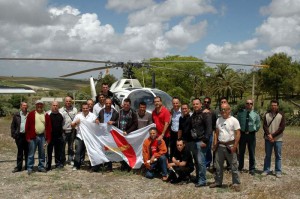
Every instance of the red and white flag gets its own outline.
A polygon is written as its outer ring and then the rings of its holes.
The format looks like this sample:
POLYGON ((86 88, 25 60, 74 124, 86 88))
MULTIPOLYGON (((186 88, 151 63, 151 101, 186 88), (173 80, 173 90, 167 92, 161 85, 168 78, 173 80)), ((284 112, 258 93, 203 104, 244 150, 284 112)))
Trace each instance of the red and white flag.
POLYGON ((145 139, 149 137, 149 132, 148 132, 151 127, 155 127, 155 124, 152 124, 145 127, 137 130, 125 136, 123 135, 121 130, 111 125, 103 124, 99 124, 91 123, 86 121, 82 121, 79 127, 85 144, 90 161, 92 166, 100 164, 111 161, 120 161, 124 160, 132 168, 140 168, 143 163, 142 150, 143 143, 145 139))

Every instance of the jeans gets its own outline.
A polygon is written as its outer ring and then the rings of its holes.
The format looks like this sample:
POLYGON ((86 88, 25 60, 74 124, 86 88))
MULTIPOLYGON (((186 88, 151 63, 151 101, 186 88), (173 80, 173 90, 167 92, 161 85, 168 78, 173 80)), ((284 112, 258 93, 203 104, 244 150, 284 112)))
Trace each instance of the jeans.
POLYGON ((264 172, 265 172, 269 173, 270 171, 271 162, 272 150, 274 147, 275 157, 275 172, 276 174, 280 174, 282 173, 281 166, 281 155, 282 145, 282 141, 277 141, 273 142, 273 143, 268 140, 265 140, 265 153, 266 155, 264 161, 264 172))
POLYGON ((74 155, 74 142, 76 134, 76 130, 74 129, 72 129, 72 131, 68 133, 64 132, 63 135, 64 142, 63 144, 63 148, 62 146, 63 150, 63 158, 62 160, 64 164, 66 161, 66 159, 65 148, 68 143, 67 154, 68 152, 68 162, 69 162, 73 161, 74 155))
POLYGON ((148 178, 152 179, 153 178, 155 174, 154 175, 154 170, 158 168, 156 167, 159 166, 163 177, 167 176, 168 175, 167 166, 167 159, 165 155, 162 155, 157 161, 151 164, 151 170, 147 169, 145 177, 148 178))
POLYGON ((196 152, 196 170, 197 184, 203 185, 206 184, 206 169, 205 158, 207 150, 207 146, 202 148, 200 145, 201 145, 202 141, 198 141, 200 142, 195 142, 195 145, 194 145, 196 152))
POLYGON ((212 145, 213 135, 212 133, 209 139, 209 142, 207 146, 206 159, 206 167, 210 167, 210 165, 213 159, 211 148, 212 145))
POLYGON ((32 171, 33 170, 34 162, 34 157, 36 149, 37 147, 38 149, 38 158, 39 162, 38 166, 38 170, 45 169, 45 151, 44 147, 45 143, 45 138, 44 134, 39 134, 41 135, 36 135, 36 138, 31 140, 30 139, 29 145, 28 160, 27 165, 27 169, 28 171, 32 171))

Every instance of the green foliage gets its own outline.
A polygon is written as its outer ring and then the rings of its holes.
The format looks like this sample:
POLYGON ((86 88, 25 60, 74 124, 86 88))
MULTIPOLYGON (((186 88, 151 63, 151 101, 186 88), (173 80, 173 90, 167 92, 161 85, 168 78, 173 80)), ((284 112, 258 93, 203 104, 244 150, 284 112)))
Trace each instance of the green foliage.
POLYGON ((283 53, 278 53, 266 58, 267 59, 261 61, 261 64, 267 65, 271 66, 268 68, 260 69, 259 74, 262 79, 262 85, 264 90, 269 93, 277 99, 279 99, 279 95, 280 93, 287 94, 291 94, 295 92, 296 88, 294 85, 295 77, 296 79, 298 72, 299 74, 299 63, 295 62, 293 62, 291 57, 287 56, 287 54, 283 53))
POLYGON ((149 61, 175 61, 180 60, 177 62, 173 62, 151 63, 151 67, 134 68, 133 70, 137 78, 141 83, 147 87, 152 87, 152 74, 155 73, 156 79, 156 87, 168 93, 172 96, 176 96, 180 98, 184 102, 188 102, 193 95, 198 97, 202 95, 206 92, 205 88, 208 88, 207 82, 207 74, 211 74, 213 71, 213 69, 206 66, 200 59, 193 57, 184 57, 176 55, 177 56, 168 56, 164 58, 153 58, 149 61), (198 62, 193 62, 185 63, 179 61, 200 61, 198 62))
POLYGON ((286 119, 286 125, 289 126, 300 126, 300 111, 298 111, 298 114, 289 114, 285 115, 286 119))
POLYGON ((23 95, 19 95, 13 94, 15 95, 12 95, 10 99, 8 101, 12 106, 14 108, 18 109, 20 107, 20 103, 21 101, 25 101, 28 99, 23 95))

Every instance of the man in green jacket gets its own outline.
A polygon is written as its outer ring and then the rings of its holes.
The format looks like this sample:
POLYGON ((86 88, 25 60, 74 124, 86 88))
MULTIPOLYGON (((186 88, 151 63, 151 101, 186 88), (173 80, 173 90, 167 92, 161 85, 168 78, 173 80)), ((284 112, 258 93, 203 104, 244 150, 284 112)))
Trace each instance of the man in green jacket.
POLYGON ((241 172, 244 166, 244 157, 246 148, 246 144, 247 145, 249 153, 249 174, 251 175, 255 175, 255 158, 256 136, 256 132, 259 130, 260 126, 260 118, 259 114, 254 111, 253 108, 253 101, 249 99, 247 101, 246 99, 245 109, 244 109, 238 113, 237 118, 240 124, 241 128, 241 136, 239 144, 239 169, 241 172))

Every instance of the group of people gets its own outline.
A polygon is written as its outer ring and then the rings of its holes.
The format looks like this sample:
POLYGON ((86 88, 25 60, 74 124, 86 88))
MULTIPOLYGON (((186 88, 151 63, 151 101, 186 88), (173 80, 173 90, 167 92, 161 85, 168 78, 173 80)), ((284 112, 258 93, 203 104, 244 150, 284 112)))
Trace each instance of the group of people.
MULTIPOLYGON (((253 100, 246 100, 245 108, 239 111, 236 118, 232 114, 230 105, 225 98, 221 98, 219 108, 214 111, 211 107, 211 98, 205 97, 203 103, 198 97, 192 100, 192 113, 187 103, 182 103, 175 96, 172 100, 173 108, 169 111, 163 104, 162 99, 158 96, 154 97, 155 108, 150 114, 146 110, 146 102, 140 102, 138 110, 132 110, 130 98, 124 99, 122 104, 109 90, 108 84, 103 83, 101 91, 94 102, 91 98, 81 105, 80 112, 73 106, 71 97, 66 97, 64 107, 60 108, 57 101, 52 102, 50 111, 45 112, 43 101, 37 100, 35 110, 28 112, 26 102, 21 102, 20 111, 14 114, 11 126, 11 134, 15 141, 18 148, 17 165, 12 172, 18 172, 22 170, 23 159, 25 159, 25 168, 30 176, 33 172, 34 155, 38 147, 38 172, 46 172, 52 169, 52 153, 54 148, 55 168, 62 168, 67 164, 73 165, 73 170, 79 170, 85 158, 85 145, 79 128, 80 122, 85 121, 114 125, 123 131, 123 135, 126 136, 134 131, 155 122, 156 127, 150 128, 148 137, 142 144, 142 154, 147 178, 152 178, 161 174, 163 181, 168 181, 172 183, 187 182, 191 181, 191 174, 195 169, 195 187, 207 186, 206 170, 211 167, 215 170, 215 182, 209 185, 210 188, 221 187, 223 182, 223 170, 225 161, 232 174, 232 186, 236 191, 240 190, 240 179, 239 174, 244 168, 244 157, 247 145, 249 153, 249 174, 255 175, 256 169, 255 156, 256 134, 260 128, 260 115, 253 110, 253 100), (65 150, 67 144, 67 159, 65 150)), ((271 173, 270 169, 272 149, 275 149, 275 174, 279 179, 282 175, 281 166, 281 156, 282 138, 285 125, 284 115, 279 110, 279 102, 272 99, 270 110, 263 118, 263 125, 266 153, 262 175, 267 175, 271 173)), ((121 169, 130 171, 130 167, 125 162, 121 162, 121 169)), ((106 171, 112 171, 112 161, 105 164, 106 171)), ((100 165, 96 165, 90 170, 98 172, 100 165)))

